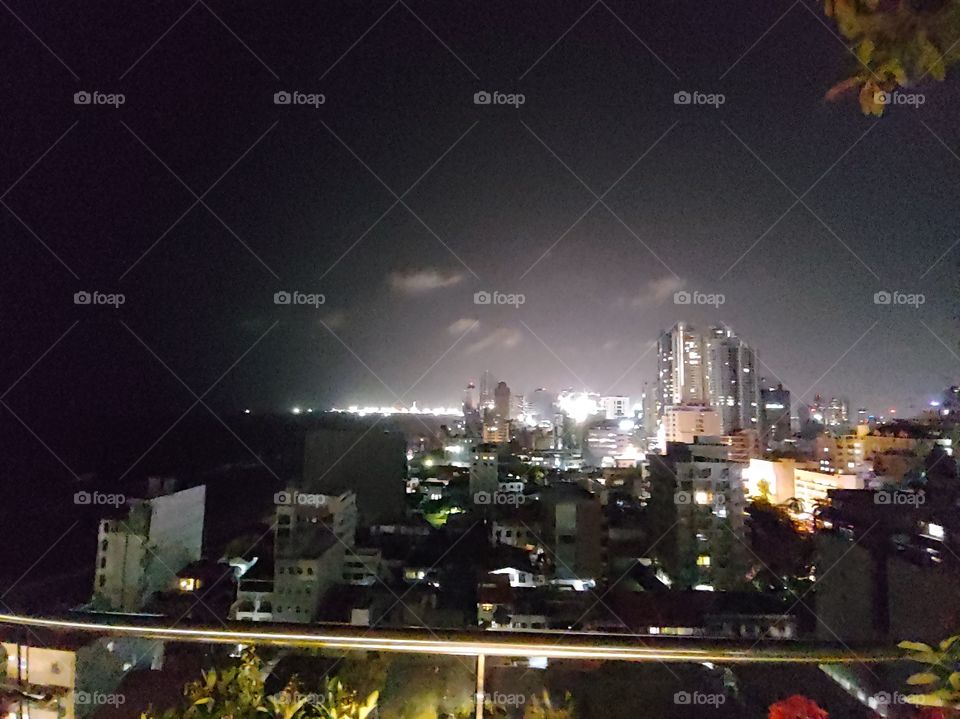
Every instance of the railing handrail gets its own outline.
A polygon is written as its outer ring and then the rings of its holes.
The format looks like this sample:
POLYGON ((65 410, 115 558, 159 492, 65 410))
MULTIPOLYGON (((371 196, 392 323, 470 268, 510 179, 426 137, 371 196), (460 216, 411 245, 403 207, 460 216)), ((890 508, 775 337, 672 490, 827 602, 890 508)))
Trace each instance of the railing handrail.
POLYGON ((85 621, 63 618, 0 614, 0 627, 21 627, 39 630, 133 636, 179 642, 293 646, 361 651, 379 651, 459 656, 545 657, 555 659, 586 659, 643 662, 790 663, 886 663, 904 659, 900 651, 887 645, 848 645, 789 641, 667 639, 637 635, 571 633, 555 631, 477 631, 430 629, 427 636, 424 628, 384 629, 332 624, 295 625, 268 623, 230 622, 221 627, 192 625, 168 626, 139 617, 135 623, 122 620, 116 615, 110 615, 110 621, 85 621))

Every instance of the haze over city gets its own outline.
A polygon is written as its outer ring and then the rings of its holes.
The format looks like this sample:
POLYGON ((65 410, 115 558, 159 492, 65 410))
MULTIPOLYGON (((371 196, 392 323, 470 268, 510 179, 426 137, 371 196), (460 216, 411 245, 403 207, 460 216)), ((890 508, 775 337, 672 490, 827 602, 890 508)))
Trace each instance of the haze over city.
POLYGON ((5 719, 319 719, 582 718, 953 719, 960 716, 960 508, 959 125, 960 0, 779 0, 769 3, 374 0, 366 3, 217 1, 57 3, 0 0, 0 328, 0 519, 0 718, 5 719))

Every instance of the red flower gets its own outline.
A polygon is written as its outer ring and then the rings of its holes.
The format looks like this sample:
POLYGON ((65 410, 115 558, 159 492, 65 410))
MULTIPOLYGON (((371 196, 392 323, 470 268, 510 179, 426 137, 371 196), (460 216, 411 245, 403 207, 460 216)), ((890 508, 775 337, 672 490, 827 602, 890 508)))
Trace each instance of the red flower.
POLYGON ((939 708, 929 707, 922 707, 917 714, 917 719, 947 719, 948 716, 945 710, 939 708))
POLYGON ((828 719, 828 713, 822 709, 813 701, 802 695, 795 695, 769 706, 769 719, 828 719))

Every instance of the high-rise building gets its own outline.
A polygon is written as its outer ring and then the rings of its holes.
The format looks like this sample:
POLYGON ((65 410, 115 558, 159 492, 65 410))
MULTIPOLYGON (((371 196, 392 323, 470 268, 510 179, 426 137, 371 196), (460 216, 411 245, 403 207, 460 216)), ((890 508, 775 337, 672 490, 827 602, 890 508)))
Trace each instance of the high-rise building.
POLYGON ((666 455, 654 455, 649 466, 652 501, 673 503, 676 508, 676 516, 658 549, 665 573, 676 587, 725 590, 743 588, 749 564, 745 541, 744 494, 741 474, 743 464, 726 460, 728 448, 714 437, 700 442, 668 445, 666 455))
POLYGON ((662 334, 658 341, 658 378, 660 398, 658 412, 658 416, 662 417, 666 407, 684 405, 705 405, 707 401, 707 390, 704 353, 704 337, 690 326, 682 322, 676 324, 672 329, 662 334))
POLYGON ((833 397, 824 410, 824 423, 828 428, 837 429, 846 427, 849 423, 849 416, 848 403, 841 398, 833 397))
POLYGON ((499 463, 496 444, 483 443, 475 447, 472 455, 469 473, 469 491, 471 499, 475 499, 478 493, 482 492, 487 493, 492 497, 498 489, 499 463))
POLYGON ((476 385, 471 381, 466 386, 463 393, 463 399, 462 403, 464 415, 467 415, 473 412, 476 408, 476 385))
POLYGON ((543 494, 544 517, 543 540, 547 547, 547 553, 554 561, 555 578, 578 589, 603 576, 606 562, 607 529, 600 498, 576 486, 559 484, 553 486, 543 494))
POLYGON ((763 388, 760 393, 761 401, 761 422, 764 435, 764 444, 770 440, 778 442, 788 438, 791 434, 790 414, 791 408, 790 392, 779 383, 776 387, 763 388))
POLYGON ((655 383, 654 384, 644 383, 644 387, 641 399, 641 427, 645 438, 652 438, 656 436, 659 421, 658 404, 658 395, 655 383))
POLYGON ((321 601, 329 589, 342 578, 346 554, 353 551, 357 518, 357 497, 350 490, 339 495, 309 494, 289 490, 279 495, 282 501, 278 502, 274 555, 273 619, 282 622, 306 623, 316 620, 321 601))
POLYGON ((496 386, 494 390, 494 411, 497 416, 503 420, 510 419, 510 399, 511 395, 509 387, 505 382, 501 381, 496 386))
POLYGON ((488 370, 484 370, 480 377, 479 390, 479 408, 481 412, 486 409, 493 408, 493 389, 491 386, 493 382, 491 374, 488 370))
POLYGON ((758 429, 760 422, 760 403, 756 355, 753 349, 726 327, 712 327, 705 334, 684 323, 679 323, 661 336, 658 344, 659 396, 658 417, 663 418, 668 406, 708 406, 716 410, 721 420, 721 434, 729 435, 744 429, 758 429))
POLYGON ((523 394, 514 394, 511 399, 511 412, 510 416, 513 418, 520 419, 525 421, 530 419, 531 415, 531 404, 528 402, 523 394))
POLYGON ((705 344, 706 354, 706 377, 708 404, 717 410, 720 415, 723 434, 730 435, 742 430, 758 428, 760 423, 760 403, 755 352, 727 327, 714 327, 709 330, 705 344))

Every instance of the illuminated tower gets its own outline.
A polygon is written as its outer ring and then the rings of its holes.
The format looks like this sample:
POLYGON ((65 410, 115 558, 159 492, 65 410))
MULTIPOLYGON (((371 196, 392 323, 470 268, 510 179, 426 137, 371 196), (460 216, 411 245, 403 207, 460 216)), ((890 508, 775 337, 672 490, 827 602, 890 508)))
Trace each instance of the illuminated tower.
POLYGON ((494 410, 496 415, 500 418, 505 420, 510 418, 510 390, 506 383, 502 381, 497 384, 494 393, 494 410))
POLYGON ((694 405, 706 405, 708 397, 704 355, 704 337, 689 325, 681 322, 676 324, 672 329, 662 334, 658 341, 658 378, 660 399, 658 413, 661 418, 667 406, 694 405))
POLYGON ((492 379, 489 371, 485 369, 480 378, 479 393, 479 409, 482 411, 493 407, 493 398, 491 388, 492 379))
POLYGON ((463 393, 463 409, 464 415, 471 414, 476 408, 476 389, 475 384, 471 381, 466 386, 463 393))

